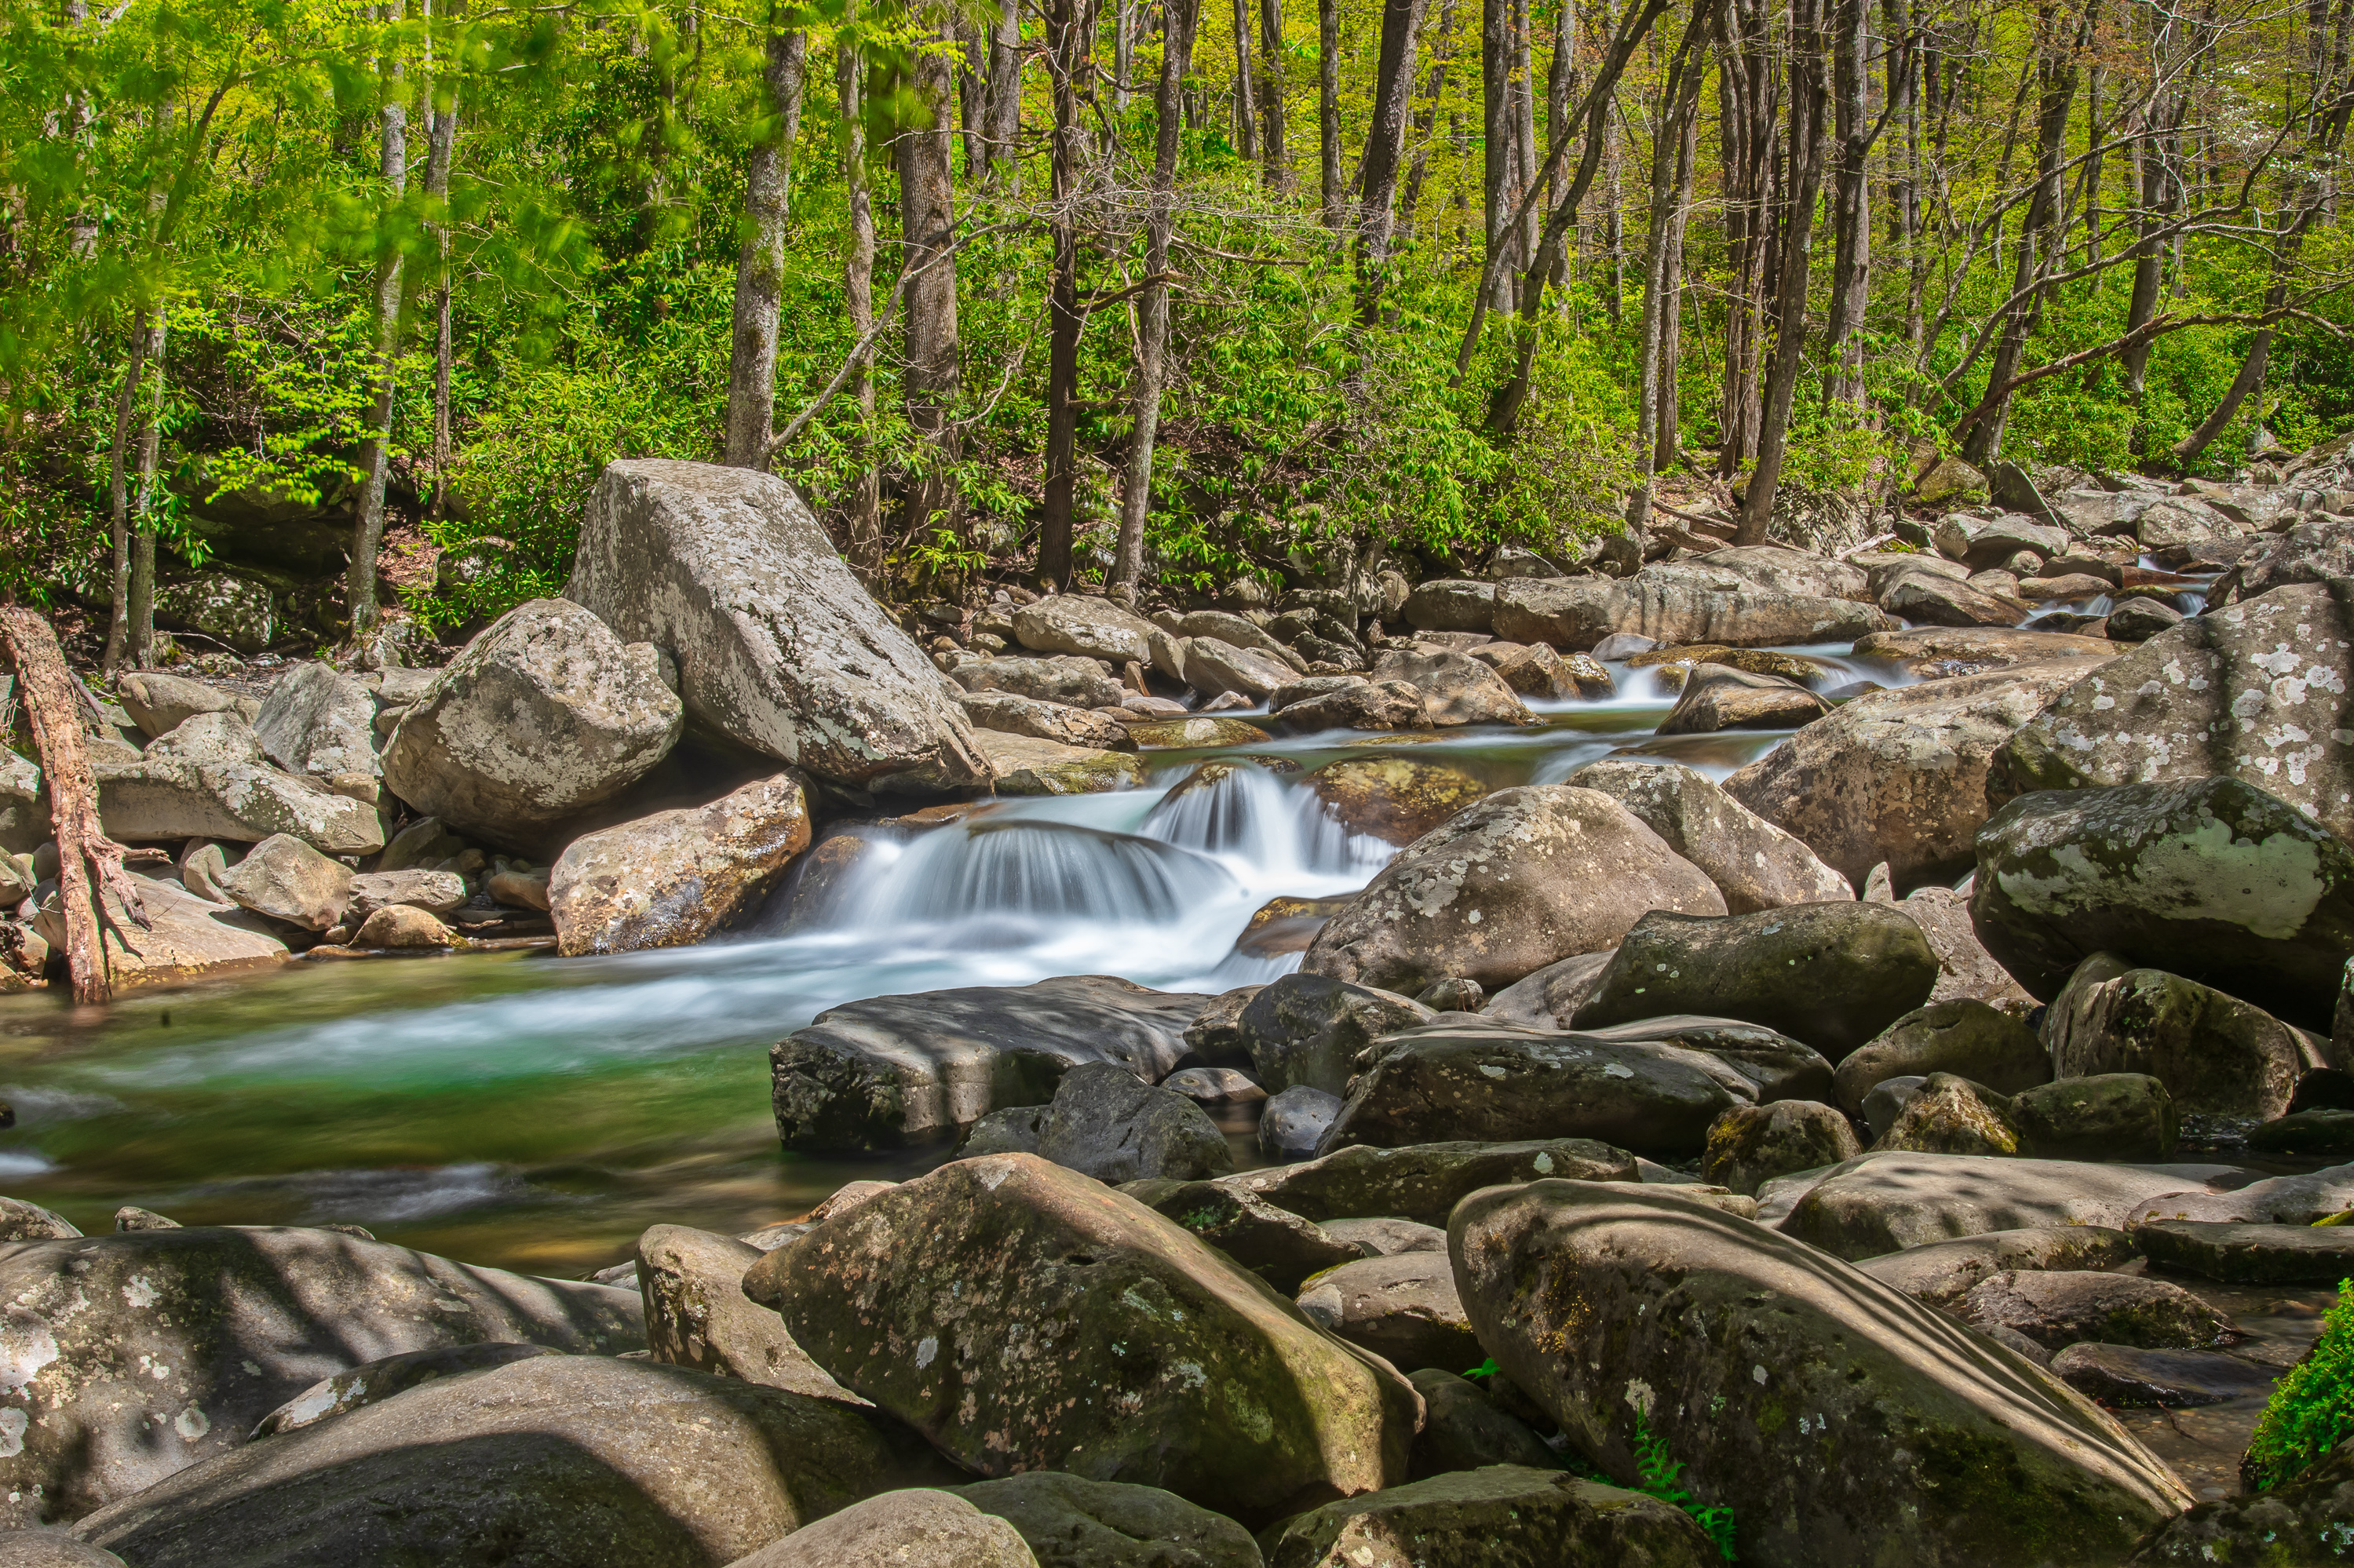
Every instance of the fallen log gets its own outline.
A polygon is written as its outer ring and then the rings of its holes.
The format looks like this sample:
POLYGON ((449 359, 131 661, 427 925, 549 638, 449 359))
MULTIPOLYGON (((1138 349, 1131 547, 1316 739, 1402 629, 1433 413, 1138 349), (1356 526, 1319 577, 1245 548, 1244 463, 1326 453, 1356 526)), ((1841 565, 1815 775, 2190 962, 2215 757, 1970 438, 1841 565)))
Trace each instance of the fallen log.
POLYGON ((54 835, 58 853, 58 886, 70 974, 76 1002, 90 1003, 111 1001, 112 983, 104 947, 104 895, 112 894, 124 912, 143 929, 151 925, 136 885, 123 870, 124 848, 105 835, 99 815, 96 786, 88 756, 82 709, 87 694, 70 673, 52 629, 37 612, 18 605, 0 606, 0 641, 15 671, 50 797, 54 835))

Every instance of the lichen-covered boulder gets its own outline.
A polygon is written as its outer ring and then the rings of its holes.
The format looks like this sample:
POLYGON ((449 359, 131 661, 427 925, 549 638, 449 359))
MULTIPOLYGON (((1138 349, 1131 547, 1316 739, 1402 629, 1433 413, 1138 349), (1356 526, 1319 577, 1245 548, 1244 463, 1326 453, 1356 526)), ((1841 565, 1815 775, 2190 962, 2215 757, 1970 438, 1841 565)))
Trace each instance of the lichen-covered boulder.
POLYGON ((1576 786, 1609 795, 1660 836, 1670 848, 1706 874, 1723 895, 1728 913, 1738 915, 1797 904, 1851 899, 1855 894, 1846 878, 1827 865, 1802 842, 1751 811, 1702 774, 1681 765, 1635 758, 1608 758, 1580 769, 1574 777, 1576 786))
MULTIPOLYGON (((280 833, 290 834, 329 854, 370 854, 385 847, 384 826, 374 801, 338 792, 318 778, 290 773, 269 764, 260 740, 242 715, 231 710, 193 715, 154 742, 137 761, 93 761, 101 822, 110 837, 128 842, 198 839, 253 843, 280 833)), ((29 802, 40 781, 36 773, 22 795, 29 802)))
POLYGON ((663 679, 659 652, 651 643, 624 641, 591 612, 564 599, 534 599, 515 607, 474 639, 404 714, 382 753, 385 780, 402 800, 487 842, 529 850, 567 818, 627 789, 663 759, 682 731, 681 701, 663 679))
POLYGON ((1546 1181, 1474 1195, 1449 1222, 1450 1246, 1465 1309, 1501 1371, 1562 1423, 1574 1446, 1615 1477, 1636 1478, 1638 1434, 1647 1434, 1685 1465, 1679 1480, 1702 1503, 1731 1509, 1741 1559, 1775 1568, 1833 1562, 1902 1562, 1940 1568, 2113 1563, 2139 1535, 2189 1506, 2181 1484, 2111 1419, 2057 1379, 1830 1255, 1659 1187, 1546 1181))
POLYGON ((1723 1556, 1695 1522, 1672 1505, 1651 1496, 1569 1476, 1557 1468, 1496 1465, 1430 1477, 1365 1498, 1333 1503, 1285 1521, 1265 1537, 1267 1568, 1446 1568, 1538 1563, 1561 1568, 1717 1568, 1723 1556))
POLYGON ((1194 1505, 1162 1489, 1087 1479, 1051 1471, 1037 1471, 958 1487, 956 1493, 982 1512, 1010 1523, 1028 1545, 1040 1568, 1261 1568, 1262 1557, 1249 1532, 1234 1520, 1194 1505))
POLYGON ((1412 995, 1442 977, 1466 978, 1496 991, 1562 958, 1612 947, 1646 912, 1661 908, 1692 914, 1721 914, 1724 900, 1712 883, 1617 801, 1595 791, 1556 784, 1510 789, 1485 797, 1403 853, 1320 931, 1301 967, 1306 971, 1412 995))
POLYGON ((664 811, 576 838, 555 862, 547 880, 547 905, 563 954, 603 953, 696 944, 756 903, 781 878, 792 858, 807 848, 811 835, 809 809, 801 777, 788 770, 745 785, 706 806, 664 811))
POLYGON ((1587 652, 1612 633, 1634 633, 1670 646, 1713 643, 1733 647, 1773 647, 1833 641, 1849 642, 1893 624, 1878 609, 1849 599, 1749 588, 1725 589, 1650 568, 1631 578, 1517 578, 1497 585, 1493 628, 1498 638, 1522 643, 1544 642, 1566 651, 1587 652))
POLYGON ((838 1380, 917 1430, 956 1462, 988 1478, 1045 1467, 1092 1478, 1157 1486, 1251 1523, 1402 1480, 1420 1401, 1394 1369, 1362 1357, 1182 1226, 1092 1180, 1028 1155, 962 1160, 880 1194, 763 1259, 745 1278, 748 1296, 779 1311, 794 1338, 838 1380))
POLYGON ((2027 1151, 2046 1159, 2163 1160, 2172 1157, 2180 1129, 2180 1113, 2167 1086, 2153 1076, 2135 1072, 2062 1077, 2011 1096, 2008 1111, 2027 1151))
MULTIPOLYGON (((995 788, 1002 794, 1031 796, 1086 794, 1141 786, 1147 771, 1134 752, 1073 745, 984 729, 974 732, 974 745, 995 773, 995 788)), ((878 787, 948 788, 944 777, 933 771, 916 775, 893 775, 877 781, 878 787)))
POLYGON ((1042 658, 970 659, 955 666, 949 674, 966 693, 980 696, 997 694, 1082 709, 1119 705, 1127 690, 1095 660, 1068 655, 1042 658))
POLYGON ((1912 1246, 1994 1232, 2073 1224, 2126 1230, 2129 1219, 2156 1200, 2211 1195, 2197 1177, 2125 1165, 1914 1152, 1869 1152, 1817 1175, 1791 1179, 1804 1185, 1779 1203, 1761 1202, 1761 1214, 1789 1234, 1846 1259, 1872 1258, 1912 1246))
POLYGON ((1765 1182, 1781 1176, 1836 1164, 1861 1154, 1862 1149, 1849 1120, 1837 1107, 1810 1100, 1780 1100, 1768 1105, 1736 1106, 1720 1115, 1708 1129, 1701 1170, 1702 1181, 1752 1197, 1765 1182))
POLYGON ((1874 1152, 1900 1151, 1951 1155, 2011 1157, 2031 1151, 2012 1118, 2008 1098, 1952 1074, 1937 1073, 1927 1075, 1903 1103, 1893 1123, 1872 1145, 1874 1152))
POLYGON ((742 1276, 766 1254, 741 1240, 678 1225, 658 1224, 642 1233, 635 1247, 636 1273, 643 1304, 646 1344, 652 1361, 852 1404, 864 1404, 827 1375, 792 1340, 774 1313, 754 1304, 742 1293, 742 1276))
POLYGON ((373 694, 356 679, 321 661, 297 662, 273 686, 253 719, 253 728, 271 760, 295 773, 326 776, 347 774, 378 775, 381 770, 376 750, 374 723, 377 705, 373 694))
POLYGON ((1659 724, 1660 735, 1705 734, 1732 729, 1796 729, 1823 715, 1827 710, 1824 701, 1809 689, 1781 676, 1754 673, 1710 662, 1700 662, 1690 669, 1673 708, 1659 724))
POLYGON ((2094 1270, 2035 1270, 1996 1273, 1963 1295, 1958 1309, 1967 1320, 1983 1328, 2008 1328, 2053 1351, 2084 1341, 2155 1348, 2205 1348, 2239 1338, 2229 1317, 2182 1287, 2163 1280, 2094 1270))
POLYGON ((348 868, 291 834, 277 834, 261 842, 216 880, 219 890, 243 907, 266 917, 317 932, 337 924, 349 902, 355 878, 348 868))
POLYGON ((1304 779, 1336 821, 1352 832, 1369 835, 1402 847, 1416 842, 1490 791, 1487 782, 1452 765, 1406 757, 1340 759, 1308 773, 1304 779))
POLYGON ((1106 661, 1117 668, 1128 662, 1148 663, 1150 660, 1150 639, 1152 624, 1109 599, 1084 594, 1052 594, 1016 610, 1013 617, 1014 635, 1023 647, 1041 653, 1075 655, 1106 661))
POLYGON ((1458 1372, 1486 1359, 1464 1316, 1447 1258, 1443 1253, 1418 1252, 1385 1255, 1344 1263, 1310 1278, 1297 1298, 1301 1311, 1339 1337, 1383 1357, 1404 1372, 1433 1368, 1458 1372))
POLYGON ((1425 713, 1434 726, 1443 728, 1471 724, 1530 725, 1535 719, 1511 687, 1490 667, 1464 654, 1451 652, 1426 652, 1402 651, 1383 653, 1372 672, 1375 682, 1402 682, 1421 693, 1425 713))
POLYGON ((1120 722, 1091 710, 999 692, 967 694, 960 700, 968 718, 979 729, 1096 749, 1135 749, 1135 743, 1120 722))
POLYGON ((737 743, 824 778, 857 783, 886 774, 929 767, 953 785, 986 784, 991 776, 949 682, 868 596, 789 483, 748 468, 633 459, 609 465, 589 497, 567 597, 596 613, 625 641, 652 641, 676 661, 680 696, 692 717, 737 743))
POLYGON ((1970 904, 1974 924, 1989 951, 2038 999, 2053 1000, 2086 957, 2108 949, 2127 961, 2194 980, 2235 996, 2258 997, 2286 1022, 2318 1030, 2329 1027, 2346 956, 2354 949, 2354 850, 2310 816, 2235 777, 2215 777, 2188 782, 2042 791, 2015 800, 1988 822, 1978 840, 1979 868, 1970 904))
POLYGON ((1360 1069, 1359 1058, 1376 1038, 1432 1021, 1434 1011, 1407 997, 1373 987, 1350 984, 1323 975, 1295 972, 1258 989, 1240 1010, 1235 1036, 1261 1084, 1275 1093, 1300 1085, 1341 1096, 1360 1069))
POLYGON ((1893 1077, 1950 1073, 2007 1096, 2048 1081, 2054 1075, 2052 1061, 2037 1034, 2021 1021, 1978 1001, 1934 1001, 1903 1016, 1840 1063, 1835 1075, 1840 1104, 1851 1112, 1860 1112, 1864 1096, 1877 1084, 1893 1077))
POLYGON ((482 1340, 526 1340, 569 1351, 616 1353, 642 1344, 637 1297, 601 1286, 532 1279, 320 1229, 188 1227, 24 1243, 0 1251, 0 1524, 19 1525, 75 1519, 240 1443, 262 1416, 326 1375, 398 1352, 482 1340))
POLYGON ((2080 963, 2044 1015, 2041 1040, 2055 1070, 2064 1078, 2121 1073, 2146 1074, 2163 1083, 2175 1099, 2198 1113, 2269 1119, 2286 1114, 2303 1074, 2327 1065, 2306 1036, 2247 1002, 2161 969, 2136 968, 2114 953, 2094 953, 2080 963))

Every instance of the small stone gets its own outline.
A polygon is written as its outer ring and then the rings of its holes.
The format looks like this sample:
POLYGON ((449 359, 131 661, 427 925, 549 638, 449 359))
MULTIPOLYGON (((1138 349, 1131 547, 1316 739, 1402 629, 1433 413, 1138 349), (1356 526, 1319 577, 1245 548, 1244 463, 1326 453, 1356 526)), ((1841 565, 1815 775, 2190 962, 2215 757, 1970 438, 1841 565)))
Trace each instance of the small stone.
POLYGON ((451 947, 456 939, 451 930, 428 911, 406 906, 392 906, 378 910, 365 920, 353 936, 352 946, 362 948, 390 949, 415 949, 451 947))
POLYGON ((1343 1103, 1337 1096, 1306 1085, 1298 1085, 1281 1091, 1268 1099, 1261 1113, 1257 1136, 1259 1150, 1274 1164, 1290 1163, 1311 1159, 1343 1103))

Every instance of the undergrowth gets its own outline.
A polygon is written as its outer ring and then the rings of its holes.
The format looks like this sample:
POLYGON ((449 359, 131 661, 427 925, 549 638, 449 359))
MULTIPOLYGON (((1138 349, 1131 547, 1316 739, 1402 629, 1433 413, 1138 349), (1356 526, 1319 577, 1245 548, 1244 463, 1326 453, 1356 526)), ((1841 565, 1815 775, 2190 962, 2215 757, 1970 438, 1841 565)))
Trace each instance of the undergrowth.
POLYGON ((2354 1434, 2354 1279, 2341 1281, 2338 1300, 2326 1316, 2322 1332, 2309 1355, 2281 1380, 2257 1423, 2242 1467, 2243 1481, 2254 1490, 2267 1490, 2292 1479, 2354 1434))

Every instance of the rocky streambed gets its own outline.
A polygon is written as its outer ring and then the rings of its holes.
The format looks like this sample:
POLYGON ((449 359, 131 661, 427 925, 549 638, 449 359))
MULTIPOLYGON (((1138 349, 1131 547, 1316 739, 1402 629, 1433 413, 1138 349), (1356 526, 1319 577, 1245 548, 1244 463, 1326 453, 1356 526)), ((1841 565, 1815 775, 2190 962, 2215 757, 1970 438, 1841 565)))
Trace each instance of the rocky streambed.
MULTIPOLYGON (((129 994, 104 1015, 66 1014, 40 989, 58 899, 33 841, 5 948, 27 993, 0 1002, 8 1098, 0 1468, 22 1562, 696 1563, 2071 1563, 2335 1560, 2354 1500, 2354 1449, 2262 1496, 2243 1496, 2238 1450, 2353 1263, 2354 1117, 2348 696, 2354 494, 2332 450, 2232 486, 2009 473, 1844 558, 1714 546, 1705 516, 1658 559, 1414 582, 1372 560, 1264 602, 1125 605, 1069 594, 885 620, 775 482, 685 464, 619 463, 599 488, 568 597, 521 606, 434 670, 299 668, 258 693, 168 674, 129 677, 97 749, 107 831, 142 845, 157 931, 119 959, 129 994)), ((40 779, 20 760, 8 829, 38 832, 40 779)))

